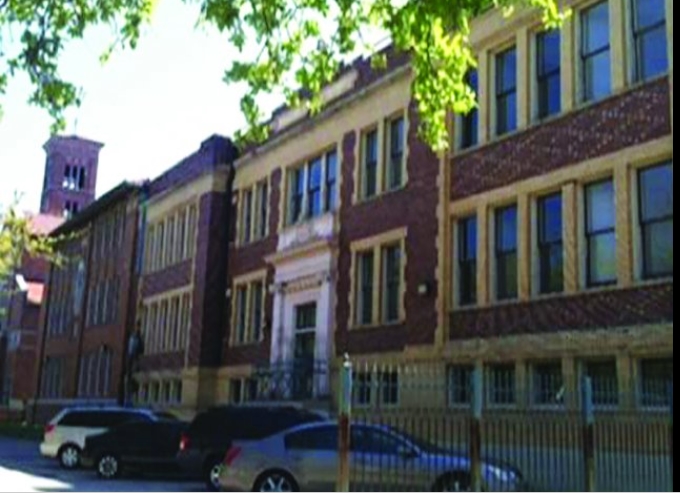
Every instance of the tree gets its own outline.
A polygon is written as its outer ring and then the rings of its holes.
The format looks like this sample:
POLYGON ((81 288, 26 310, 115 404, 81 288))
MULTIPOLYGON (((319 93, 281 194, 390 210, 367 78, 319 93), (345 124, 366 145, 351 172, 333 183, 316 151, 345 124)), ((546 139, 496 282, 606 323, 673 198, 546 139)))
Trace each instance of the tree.
POLYGON ((54 247, 59 238, 47 236, 37 235, 32 231, 29 218, 16 213, 16 201, 4 209, 0 208, 0 311, 5 300, 1 299, 12 294, 11 288, 7 287, 8 279, 20 265, 25 255, 32 257, 41 257, 57 263, 61 260, 54 247))
MULTIPOLYGON (((446 115, 449 111, 466 112, 474 106, 474 94, 465 82, 465 74, 475 63, 469 44, 469 25, 472 18, 489 8, 503 8, 510 14, 514 8, 524 6, 540 9, 547 27, 557 27, 569 12, 558 8, 557 0, 184 0, 199 4, 201 21, 218 28, 244 57, 232 63, 225 73, 225 82, 244 82, 248 88, 240 103, 248 128, 240 136, 250 140, 260 140, 266 137, 268 128, 258 102, 263 94, 281 93, 291 107, 304 106, 313 113, 321 110, 321 89, 336 77, 342 62, 355 55, 372 49, 363 41, 368 32, 382 32, 389 36, 396 51, 410 53, 413 72, 412 92, 421 116, 420 135, 436 150, 447 149, 446 115)), ((75 86, 60 79, 57 70, 58 57, 65 42, 72 38, 82 37, 86 26, 122 20, 118 41, 111 46, 136 46, 142 24, 151 18, 154 0, 0 0, 0 26, 15 25, 22 29, 22 52, 9 60, 9 72, 0 75, 0 92, 9 77, 19 71, 27 72, 35 88, 31 102, 47 109, 55 120, 55 128, 63 127, 63 108, 80 103, 75 86)), ((385 56, 377 55, 372 59, 376 68, 385 67, 385 56)))

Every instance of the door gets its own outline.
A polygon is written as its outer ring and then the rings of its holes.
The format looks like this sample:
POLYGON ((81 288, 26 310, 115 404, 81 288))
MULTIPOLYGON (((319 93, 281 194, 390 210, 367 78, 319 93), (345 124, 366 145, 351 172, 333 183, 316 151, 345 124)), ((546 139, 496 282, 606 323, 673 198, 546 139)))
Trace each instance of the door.
POLYGON ((316 329, 317 307, 315 302, 296 306, 295 312, 296 322, 295 320, 294 358, 292 372, 292 398, 296 400, 303 400, 313 398, 314 380, 314 371, 316 336, 316 329))

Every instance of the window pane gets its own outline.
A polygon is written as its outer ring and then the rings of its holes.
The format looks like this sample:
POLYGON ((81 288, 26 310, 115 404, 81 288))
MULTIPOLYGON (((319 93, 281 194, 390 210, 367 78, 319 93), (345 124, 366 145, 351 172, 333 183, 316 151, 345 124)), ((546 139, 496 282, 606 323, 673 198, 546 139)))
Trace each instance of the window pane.
POLYGON ((309 165, 309 169, 308 188, 309 192, 308 199, 308 217, 315 217, 321 214, 322 209, 321 194, 321 180, 322 170, 321 159, 319 158, 312 161, 309 165))
POLYGON ((375 195, 377 190, 377 131, 373 130, 364 135, 364 197, 369 198, 375 195))
POLYGON ((372 378, 370 373, 354 373, 354 383, 353 387, 354 399, 355 404, 363 406, 369 405, 371 404, 372 384, 372 378))
POLYGON ((263 283, 259 282, 253 284, 252 289, 252 299, 251 303, 252 307, 252 339, 255 341, 259 341, 261 333, 262 325, 263 292, 263 283))
POLYGON ((268 186, 266 182, 261 184, 258 188, 259 194, 259 198, 258 200, 259 204, 258 235, 261 239, 266 235, 267 227, 267 220, 268 198, 268 186))
POLYGON ((388 372, 384 373, 378 374, 378 378, 381 388, 380 396, 381 404, 388 405, 394 405, 398 404, 398 393, 399 385, 397 372, 388 372))
POLYGON ((561 87, 559 74, 557 74, 552 76, 539 80, 538 91, 538 113, 540 118, 544 118, 551 115, 558 114, 561 110, 561 87))
POLYGON ((243 205, 244 207, 243 223, 242 224, 243 230, 243 234, 242 238, 244 242, 250 241, 251 235, 252 209, 252 192, 249 190, 245 192, 243 205))
POLYGON ((583 46, 583 50, 584 54, 592 53, 609 46, 609 9, 608 2, 604 1, 582 12, 583 46))
POLYGON ((666 27, 664 23, 659 28, 652 30, 640 35, 637 40, 638 74, 638 79, 642 80, 646 80, 667 72, 668 70, 668 61, 666 35, 666 27))
POLYGON ((589 285, 605 284, 615 282, 617 278, 616 265, 616 241, 615 232, 595 235, 589 239, 589 285))
POLYGON ((296 306, 296 329, 300 330, 312 328, 316 328, 316 322, 317 308, 316 303, 313 302, 302 305, 296 306))
POLYGON ((477 245, 477 224, 476 217, 473 217, 461 220, 458 227, 459 241, 458 253, 459 275, 459 287, 460 297, 459 301, 461 305, 471 304, 476 301, 476 267, 477 245))
MULTIPOLYGON (((461 136, 461 148, 465 149, 477 145, 478 141, 478 108, 474 107, 468 114, 461 116, 462 125, 461 136)), ((472 91, 477 95, 478 93, 478 72, 475 70, 471 70, 467 75, 466 80, 472 91)))
POLYGON ((390 190, 400 187, 402 184, 402 175, 404 151, 404 119, 400 117, 394 120, 390 124, 390 134, 389 143, 390 147, 389 154, 389 166, 387 172, 388 176, 387 189, 390 190))
POLYGON ((336 208, 337 198, 337 154, 334 150, 326 154, 326 186, 325 209, 327 211, 331 211, 336 208))
POLYGON ((560 34, 558 29, 537 34, 538 76, 542 77, 552 73, 559 72, 560 68, 560 34))
POLYGON ((498 210, 496 214, 497 237, 496 238, 496 250, 499 252, 507 252, 516 250, 517 246, 517 209, 515 205, 507 208, 498 210))
POLYGON ((633 0, 635 12, 636 27, 640 29, 646 28, 665 21, 665 9, 664 0, 633 0))
POLYGON ((291 209, 291 222, 296 222, 302 217, 302 211, 304 192, 304 180, 305 172, 304 167, 294 171, 292 180, 291 209))
POLYGON ((673 220, 671 219, 666 221, 649 224, 643 227, 644 271, 645 277, 657 277, 673 274, 673 220))
POLYGON ((247 287, 239 287, 237 290, 237 341, 241 342, 245 341, 247 310, 247 287))
POLYGON ((359 267, 358 318, 358 324, 371 324, 373 320, 373 268, 374 257, 373 252, 367 252, 359 255, 359 267))
POLYGON ((640 180, 641 212, 643 221, 666 218, 673 215, 673 170, 672 165, 668 164, 645 169, 641 171, 639 176, 640 180))
POLYGON ((516 64, 516 52, 515 47, 497 55, 497 78, 498 82, 497 89, 497 95, 504 92, 513 91, 516 87, 516 77, 517 73, 516 64))
POLYGON ((497 258, 497 297, 499 300, 512 299, 516 298, 518 293, 517 266, 517 255, 514 253, 505 253, 497 258))
POLYGON ((400 262, 401 251, 399 246, 391 246, 383 249, 383 266, 384 286, 383 317, 385 322, 391 322, 399 320, 400 282, 401 273, 400 262))
POLYGON ((515 366, 511 364, 504 365, 495 365, 490 367, 488 375, 489 383, 489 400, 491 404, 504 405, 515 404, 515 366))
POLYGON ((640 364, 640 387, 642 406, 662 407, 669 406, 671 402, 671 387, 673 383, 673 358, 666 359, 657 359, 643 360, 640 364))
POLYGON ((548 246, 539 247, 540 263, 540 292, 544 294, 562 292, 563 288, 563 272, 564 268, 563 261, 563 248, 561 243, 548 246))
POLYGON ((585 364, 585 375, 592 379, 593 397, 593 403, 596 405, 618 405, 618 384, 616 360, 607 361, 589 362, 585 364))
POLYGON ((589 185, 586 189, 587 225, 587 233, 609 230, 615 227, 615 210, 613 180, 609 180, 589 185))
POLYGON ((472 399, 472 388, 471 381, 474 368, 472 365, 457 365, 449 368, 448 376, 449 398, 449 403, 452 405, 470 404, 472 399))
POLYGON ((562 241, 562 199, 561 194, 556 194, 551 196, 543 198, 539 200, 539 212, 540 224, 539 231, 540 243, 543 244, 562 241))
POLYGON ((539 256, 540 278, 540 293, 562 292, 563 286, 562 216, 562 201, 561 194, 556 194, 539 200, 539 256))
POLYGON ((564 389, 561 362, 552 362, 550 363, 541 363, 533 366, 533 391, 534 403, 540 405, 549 405, 562 404, 564 401, 564 389))
POLYGON ((516 53, 514 48, 513 48, 496 56, 496 102, 497 134, 501 135, 516 129, 517 114, 516 95, 516 53))
POLYGON ((595 101, 603 98, 609 95, 611 91, 610 51, 604 51, 594 55, 590 56, 584 60, 584 97, 585 101, 595 101))

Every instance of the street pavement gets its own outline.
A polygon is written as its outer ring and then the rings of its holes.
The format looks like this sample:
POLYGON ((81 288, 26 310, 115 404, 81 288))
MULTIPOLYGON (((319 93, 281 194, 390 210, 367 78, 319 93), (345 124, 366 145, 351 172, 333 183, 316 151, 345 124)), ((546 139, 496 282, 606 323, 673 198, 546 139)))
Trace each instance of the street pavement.
POLYGON ((66 471, 60 468, 55 460, 49 460, 40 456, 37 442, 0 437, 0 492, 77 492, 81 491, 159 492, 205 491, 204 484, 177 479, 128 477, 110 481, 100 480, 92 470, 66 471))

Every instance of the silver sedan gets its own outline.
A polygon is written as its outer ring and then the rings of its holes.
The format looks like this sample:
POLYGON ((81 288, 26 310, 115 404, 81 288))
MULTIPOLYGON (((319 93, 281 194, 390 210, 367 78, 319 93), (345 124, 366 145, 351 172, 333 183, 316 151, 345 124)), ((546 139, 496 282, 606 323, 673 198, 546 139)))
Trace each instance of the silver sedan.
MULTIPOLYGON (((227 453, 220 474, 220 485, 226 491, 335 491, 338 468, 338 427, 336 422, 327 421, 301 425, 256 442, 236 442, 227 453)), ((355 423, 351 428, 350 462, 352 489, 362 491, 471 491, 470 461, 465 454, 447 451, 422 442, 388 427, 355 423)), ((488 491, 521 491, 526 488, 521 473, 513 467, 486 459, 482 463, 483 490, 488 491)))

